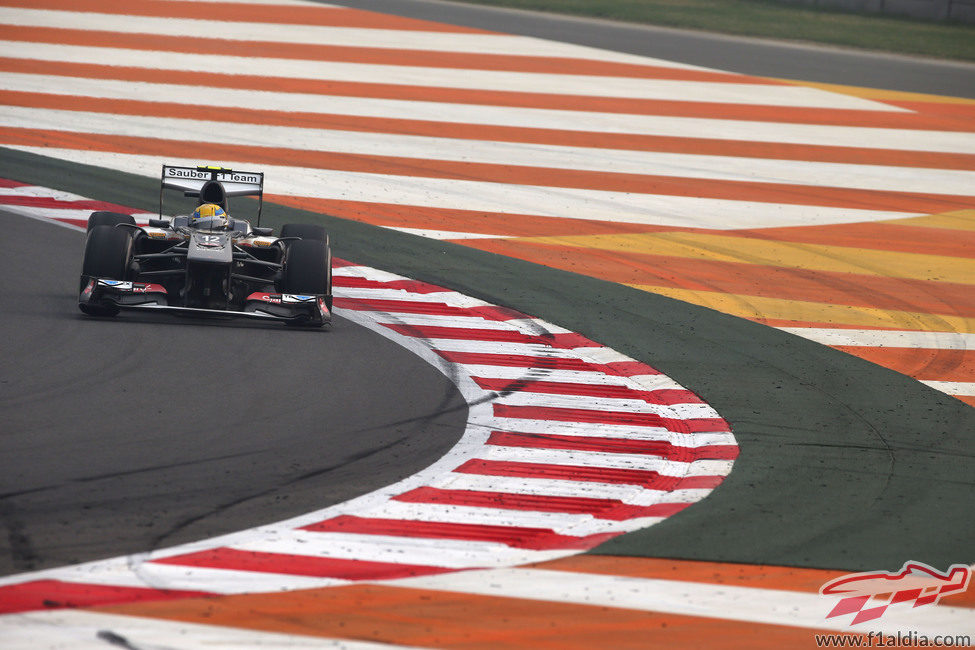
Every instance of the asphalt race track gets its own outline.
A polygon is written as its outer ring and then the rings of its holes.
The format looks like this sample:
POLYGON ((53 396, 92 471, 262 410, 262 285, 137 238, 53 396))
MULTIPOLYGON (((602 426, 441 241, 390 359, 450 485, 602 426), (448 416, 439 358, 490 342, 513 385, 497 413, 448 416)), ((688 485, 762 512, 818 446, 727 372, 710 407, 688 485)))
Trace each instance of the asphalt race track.
POLYGON ((88 319, 78 312, 74 295, 84 242, 83 233, 15 215, 2 214, 7 252, 0 263, 4 286, 0 300, 3 376, 0 382, 0 409, 4 415, 0 462, 0 524, 7 532, 0 541, 0 575, 148 550, 237 530, 278 519, 338 503, 409 476, 439 458, 461 436, 468 407, 450 380, 413 354, 370 331, 337 317, 333 331, 302 331, 260 323, 220 323, 128 314, 112 319, 88 319))

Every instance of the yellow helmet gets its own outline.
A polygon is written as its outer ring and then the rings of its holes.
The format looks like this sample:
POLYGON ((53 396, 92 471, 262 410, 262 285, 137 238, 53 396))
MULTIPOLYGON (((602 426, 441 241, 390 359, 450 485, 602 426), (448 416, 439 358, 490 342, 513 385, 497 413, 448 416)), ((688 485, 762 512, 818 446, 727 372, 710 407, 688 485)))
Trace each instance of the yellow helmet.
POLYGON ((189 221, 189 226, 198 229, 226 229, 229 225, 229 219, 225 210, 218 205, 211 203, 203 203, 191 215, 189 221))

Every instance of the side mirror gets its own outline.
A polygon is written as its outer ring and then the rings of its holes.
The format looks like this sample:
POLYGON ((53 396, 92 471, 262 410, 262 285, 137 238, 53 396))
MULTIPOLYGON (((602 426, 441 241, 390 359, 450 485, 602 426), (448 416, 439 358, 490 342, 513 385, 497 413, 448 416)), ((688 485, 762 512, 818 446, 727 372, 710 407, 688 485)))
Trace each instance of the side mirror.
POLYGON ((149 219, 147 224, 151 227, 158 228, 167 228, 171 225, 168 220, 160 219, 149 219))
POLYGON ((271 236, 273 233, 273 228, 267 227, 253 227, 252 230, 253 234, 257 236, 271 236))

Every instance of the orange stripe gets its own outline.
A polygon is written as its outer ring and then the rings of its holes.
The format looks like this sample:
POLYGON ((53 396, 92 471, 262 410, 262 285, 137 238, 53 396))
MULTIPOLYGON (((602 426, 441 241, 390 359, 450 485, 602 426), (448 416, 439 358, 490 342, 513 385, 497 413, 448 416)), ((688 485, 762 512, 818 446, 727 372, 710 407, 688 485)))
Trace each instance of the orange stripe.
POLYGON ((338 46, 322 44, 248 41, 193 37, 189 38, 165 35, 39 27, 0 25, 0 39, 33 42, 198 54, 344 62, 367 64, 521 72, 604 76, 778 85, 775 81, 726 73, 573 58, 507 55, 365 47, 338 46))
MULTIPOLYGON (((773 327, 800 327, 819 328, 842 329, 849 329, 851 325, 843 323, 793 320, 772 318, 757 318, 753 321, 773 327)), ((917 328, 882 325, 863 325, 857 324, 854 329, 893 331, 918 331, 917 328)))
POLYGON ((832 346, 838 349, 862 358, 882 366, 921 380, 951 381, 960 382, 975 382, 975 350, 947 350, 855 347, 849 346, 832 346))
POLYGON ((558 246, 507 240, 471 240, 462 242, 468 246, 618 283, 721 292, 733 294, 905 311, 975 317, 975 294, 969 285, 802 269, 792 269, 762 265, 558 246))
POLYGON ((950 119, 955 120, 961 125, 963 130, 970 130, 975 122, 975 104, 965 103, 938 103, 935 99, 929 102, 917 101, 885 101, 884 103, 906 109, 927 117, 937 116, 943 119, 950 119))
MULTIPOLYGON (((594 574, 683 581, 755 588, 784 590, 817 593, 824 582, 849 574, 847 571, 762 565, 693 561, 654 558, 622 557, 595 555, 577 555, 557 560, 528 565, 535 568, 594 574)), ((945 598, 942 603, 948 606, 975 607, 975 584, 968 591, 945 598)), ((876 567, 880 570, 888 570, 894 567, 876 567)), ((933 568, 943 570, 948 568, 936 566, 933 568)))
POLYGON ((583 605, 494 597, 395 587, 356 585, 327 589, 271 594, 258 594, 104 607, 97 611, 266 631, 351 639, 429 647, 475 649, 538 648, 542 649, 641 648, 652 647, 685 648, 726 647, 729 638, 742 647, 755 648, 807 647, 813 639, 813 630, 807 629, 583 605))
POLYGON ((821 585, 830 580, 845 575, 846 571, 758 565, 651 558, 606 556, 602 555, 577 555, 528 566, 535 568, 584 573, 654 579, 675 580, 712 584, 724 584, 745 587, 818 593, 821 585))
MULTIPOLYGON (((431 121, 247 109, 195 107, 185 104, 154 102, 123 102, 112 100, 112 109, 142 115, 223 115, 223 118, 197 117, 193 119, 213 119, 316 128, 335 128, 354 131, 387 132, 468 139, 535 143, 571 146, 745 157, 968 170, 975 168, 975 155, 831 146, 803 145, 676 137, 452 123, 431 121)), ((194 72, 181 72, 124 67, 0 58, 0 71, 183 85, 424 101, 521 107, 551 107, 552 101, 566 101, 558 108, 574 110, 600 110, 610 107, 586 104, 591 100, 597 102, 610 101, 605 99, 492 91, 475 91, 347 82, 333 82, 194 72)), ((60 107, 68 110, 104 110, 106 101, 75 98, 60 107)), ((35 101, 50 104, 66 100, 42 99, 44 95, 33 93, 10 93, 6 101, 29 106, 35 101)))
POLYGON ((464 33, 488 33, 483 30, 354 9, 332 7, 268 5, 229 2, 211 6, 188 0, 140 0, 136 2, 120 3, 116 0, 0 0, 0 6, 84 12, 191 19, 212 19, 234 22, 247 22, 352 27, 464 33))
POLYGON ((960 257, 975 257, 975 230, 968 231, 900 225, 893 223, 866 223, 861 223, 814 226, 795 228, 774 228, 732 231, 726 234, 746 237, 789 242, 826 245, 960 257))
POLYGON ((553 235, 613 234, 673 230, 673 228, 551 217, 523 214, 499 213, 405 205, 350 201, 265 194, 265 200, 302 209, 381 226, 410 228, 527 237, 553 235))
MULTIPOLYGON (((975 198, 969 197, 733 181, 556 169, 524 166, 432 160, 427 159, 295 150, 280 148, 207 143, 208 153, 213 159, 248 160, 254 163, 338 170, 352 172, 565 188, 709 198, 729 200, 927 213, 943 212, 975 207, 975 198)), ((10 145, 76 148, 130 154, 186 157, 191 148, 200 146, 198 142, 169 140, 128 136, 74 133, 40 129, 0 128, 0 141, 10 145)))
MULTIPOLYGON (((975 396, 968 396, 954 395, 953 397, 971 406, 975 407, 975 396)), ((966 594, 969 598, 968 606, 975 606, 975 589, 970 589, 966 594)), ((946 604, 957 604, 954 602, 946 602, 946 604)))

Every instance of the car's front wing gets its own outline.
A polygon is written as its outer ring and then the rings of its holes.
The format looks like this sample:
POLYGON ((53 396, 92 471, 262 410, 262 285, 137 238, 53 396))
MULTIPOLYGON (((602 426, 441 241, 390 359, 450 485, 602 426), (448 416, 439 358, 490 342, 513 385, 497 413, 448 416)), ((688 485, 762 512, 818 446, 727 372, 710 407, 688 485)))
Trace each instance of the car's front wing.
POLYGON ((327 295, 282 294, 267 292, 253 292, 245 299, 243 309, 213 309, 170 305, 168 293, 162 285, 157 284, 98 278, 89 278, 79 297, 79 307, 87 313, 98 313, 106 310, 135 310, 158 311, 177 314, 231 318, 243 318, 278 321, 292 324, 323 325, 331 322, 331 312, 327 295))

